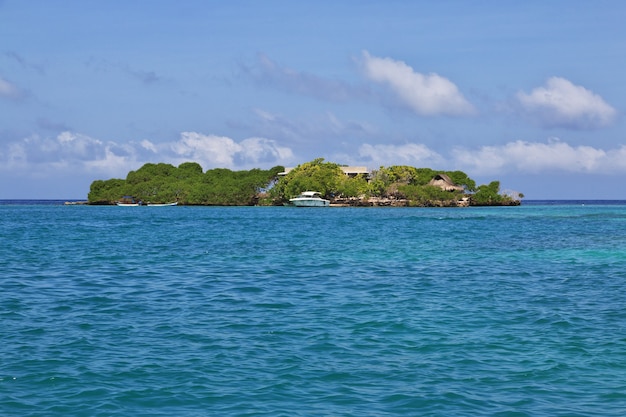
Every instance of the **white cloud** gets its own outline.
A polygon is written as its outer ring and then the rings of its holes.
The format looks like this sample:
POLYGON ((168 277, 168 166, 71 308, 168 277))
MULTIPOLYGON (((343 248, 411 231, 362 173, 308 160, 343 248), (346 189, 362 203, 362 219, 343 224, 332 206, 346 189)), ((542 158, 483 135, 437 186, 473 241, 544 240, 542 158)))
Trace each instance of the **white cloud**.
POLYGON ((157 147, 151 141, 147 140, 142 140, 140 143, 141 146, 145 149, 154 153, 158 152, 157 151, 157 147))
MULTIPOLYGON (((175 140, 163 143, 153 143, 147 140, 125 143, 95 139, 78 133, 66 131, 53 138, 32 136, 7 144, 0 148, 0 171, 36 178, 57 178, 63 175, 94 179, 124 178, 129 171, 137 169, 147 162, 163 162, 175 165, 188 161, 198 162, 204 169, 220 167, 234 169, 268 168, 277 165, 289 166, 303 161, 296 159, 291 149, 267 138, 253 137, 238 141, 225 136, 207 135, 196 132, 184 132, 175 140)), ((360 145, 354 154, 337 159, 335 155, 331 161, 378 168, 378 166, 405 165, 451 170, 461 169, 471 176, 486 175, 497 177, 507 174, 541 173, 548 172, 618 175, 626 174, 626 144, 612 149, 605 149, 583 145, 571 145, 554 137, 544 142, 514 141, 499 145, 453 148, 444 155, 420 143, 407 143, 400 145, 369 143, 360 145)))
POLYGON ((246 163, 258 163, 272 161, 285 161, 292 160, 294 155, 291 149, 287 147, 280 147, 275 141, 264 138, 251 138, 241 141, 241 160, 246 163))
POLYGON ((21 98, 24 94, 18 87, 6 80, 0 77, 0 97, 2 97, 15 100, 21 98))
POLYGON ((425 75, 414 71, 411 67, 401 61, 397 61, 390 58, 373 57, 365 50, 363 56, 363 66, 365 74, 372 81, 388 85, 401 101, 416 113, 424 116, 447 115, 456 116, 474 114, 474 108, 459 91, 456 85, 446 78, 434 73, 425 75))
POLYGON ((107 177, 125 177, 130 170, 137 169, 147 162, 163 162, 178 165, 183 162, 192 161, 198 162, 205 169, 215 168, 246 169, 266 167, 294 163, 291 148, 280 146, 273 140, 262 138, 250 138, 237 142, 227 136, 205 135, 195 132, 183 132, 178 140, 157 144, 145 139, 139 142, 119 143, 112 141, 105 142, 82 134, 66 131, 53 138, 43 138, 36 135, 8 144, 4 149, 0 149, 0 170, 31 172, 37 172, 43 175, 65 171, 83 175, 92 174, 107 177))
POLYGON ((558 77, 548 79, 545 86, 536 88, 528 94, 521 92, 517 93, 517 98, 525 111, 543 126, 548 128, 561 127, 576 129, 591 129, 609 126, 615 118, 617 111, 603 100, 600 96, 581 86, 575 85, 566 79, 558 77))
POLYGON ((626 173, 626 144, 609 150, 583 145, 573 146, 554 137, 543 142, 514 141, 500 145, 482 146, 474 148, 462 147, 453 148, 447 155, 440 154, 423 144, 409 143, 402 145, 363 144, 358 151, 358 157, 349 161, 354 164, 366 164, 370 167, 397 165, 408 165, 438 169, 454 170, 459 169, 471 175, 492 175, 496 176, 508 173, 532 173, 553 172, 612 175, 626 173))
MULTIPOLYGON (((112 146, 104 146, 103 155, 96 159, 83 161, 84 169, 89 173, 93 172, 115 177, 125 178, 127 173, 131 170, 137 168, 141 165, 132 154, 132 149, 130 149, 130 155, 118 154, 112 146)), ((96 179, 108 179, 106 178, 93 178, 96 179)))
POLYGON ((194 160, 204 167, 222 167, 236 169, 258 167, 254 164, 281 164, 293 160, 293 154, 290 148, 280 146, 273 140, 257 137, 245 139, 238 143, 227 137, 212 135, 205 135, 195 132, 182 132, 180 140, 169 144, 178 160, 184 161, 194 160))
POLYGON ((626 172, 626 144, 616 149, 608 150, 599 149, 589 146, 573 146, 556 139, 550 139, 546 143, 536 142, 516 141, 497 146, 484 146, 477 149, 455 148, 451 155, 455 165, 475 174, 500 174, 506 172, 519 172, 536 173, 548 171, 559 171, 573 173, 583 173, 606 174, 626 172))
POLYGON ((403 145, 388 145, 376 144, 378 145, 364 144, 359 148, 358 153, 360 157, 370 161, 370 165, 376 166, 403 165, 426 166, 437 166, 441 164, 443 159, 440 155, 423 144, 408 143, 403 145))
POLYGON ((94 170, 109 174, 125 174, 128 170, 123 171, 134 159, 134 150, 132 145, 119 145, 113 142, 105 142, 77 133, 66 131, 53 138, 42 137, 34 135, 9 144, 6 152, 0 153, 0 167, 12 171, 25 171, 43 175, 55 174, 63 170, 80 175, 86 171, 94 170))
POLYGON ((242 150, 242 147, 230 138, 221 136, 211 135, 205 135, 194 132, 182 132, 180 140, 171 144, 171 148, 176 155, 190 160, 197 161, 202 165, 202 161, 211 165, 217 165, 221 167, 232 167, 234 155, 242 150))

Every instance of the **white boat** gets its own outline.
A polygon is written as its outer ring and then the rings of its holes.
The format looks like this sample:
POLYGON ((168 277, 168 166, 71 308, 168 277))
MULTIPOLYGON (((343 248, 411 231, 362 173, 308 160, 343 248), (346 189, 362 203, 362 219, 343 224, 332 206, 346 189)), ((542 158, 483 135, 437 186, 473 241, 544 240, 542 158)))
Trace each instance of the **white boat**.
POLYGON ((139 203, 127 203, 117 202, 116 205, 122 207, 134 207, 142 205, 139 203))
POLYGON ((310 191, 305 191, 298 196, 289 200, 290 204, 297 207, 327 207, 330 205, 330 201, 322 198, 320 192, 310 191))
POLYGON ((177 202, 174 202, 170 203, 148 203, 147 206, 156 207, 160 207, 175 206, 179 203, 177 202))

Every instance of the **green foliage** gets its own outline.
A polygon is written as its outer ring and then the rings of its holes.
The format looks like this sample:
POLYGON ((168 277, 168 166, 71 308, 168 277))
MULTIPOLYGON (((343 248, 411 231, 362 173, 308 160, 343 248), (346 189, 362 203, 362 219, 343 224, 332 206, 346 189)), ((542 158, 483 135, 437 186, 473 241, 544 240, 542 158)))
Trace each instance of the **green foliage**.
MULTIPOLYGON (((417 189, 403 187, 407 185, 418 186, 425 186, 438 174, 445 174, 449 176, 453 182, 469 191, 474 190, 476 186, 474 181, 461 171, 438 171, 428 168, 416 168, 408 166, 393 166, 389 167, 382 167, 372 173, 372 179, 369 185, 369 194, 378 197, 403 194, 403 190, 410 190, 412 196, 417 189)), ((449 199, 450 195, 442 194, 441 198, 449 199)), ((422 191, 422 194, 430 192, 422 191)))
POLYGON ((88 197, 89 202, 93 204, 109 204, 118 201, 125 195, 132 195, 137 199, 145 202, 162 203, 177 201, 181 204, 224 205, 251 205, 255 203, 260 189, 267 187, 275 181, 277 176, 284 168, 279 166, 266 170, 255 169, 248 171, 232 171, 228 169, 214 169, 203 173, 201 166, 194 162, 186 162, 177 167, 164 163, 154 164, 149 162, 136 171, 129 172, 126 179, 97 180, 92 183, 88 197))
POLYGON ((418 171, 416 168, 408 166, 397 166, 385 167, 381 166, 378 170, 372 171, 371 180, 369 184, 369 195, 377 197, 381 197, 391 195, 397 195, 399 186, 412 183, 418 175, 418 171))
POLYGON ((195 179, 203 174, 203 169, 198 163, 194 162, 186 162, 179 165, 177 173, 177 176, 182 179, 195 179))
POLYGON ((366 178, 361 176, 353 177, 349 177, 343 174, 342 177, 339 181, 338 185, 337 194, 338 196, 347 197, 358 197, 363 196, 367 194, 369 189, 369 185, 366 178))
POLYGON ((468 177, 466 173, 456 170, 458 171, 450 171, 442 172, 449 176, 452 181, 456 184, 464 187, 468 191, 472 192, 476 190, 476 185, 475 181, 468 177))
POLYGON ((463 198, 466 194, 461 191, 445 191, 438 187, 427 185, 438 174, 447 174, 455 184, 462 186, 466 191, 473 191, 477 188, 475 182, 462 171, 439 171, 428 168, 419 168, 403 165, 381 167, 371 173, 369 181, 362 177, 350 178, 344 175, 337 164, 324 162, 322 158, 297 166, 287 175, 280 179, 271 192, 272 197, 276 203, 284 202, 303 191, 310 190, 320 192, 328 198, 337 197, 371 197, 407 199, 417 205, 426 205, 433 201, 450 202, 463 198))
POLYGON ((411 184, 418 185, 427 185, 437 174, 442 172, 433 170, 429 168, 416 168, 416 175, 412 179, 411 184))
POLYGON ((92 182, 88 196, 88 201, 93 204, 107 204, 113 201, 118 201, 122 196, 127 195, 127 188, 124 179, 110 179, 108 180, 97 180, 92 182))
POLYGON ((427 205, 431 202, 436 201, 440 201, 447 202, 456 200, 461 198, 463 193, 446 191, 438 187, 429 185, 414 185, 406 185, 399 187, 399 191, 401 192, 402 196, 417 205, 427 205))
POLYGON ((418 174, 418 170, 414 167, 408 166, 392 166, 387 168, 382 168, 380 169, 386 173, 386 177, 389 183, 396 183, 409 184, 413 182, 414 178, 416 178, 418 174))
POLYGON ((509 203, 514 199, 500 194, 500 182, 496 181, 476 187, 476 183, 462 171, 438 171, 427 168, 417 168, 403 165, 379 168, 372 173, 369 179, 359 176, 351 178, 345 175, 337 163, 325 162, 322 157, 298 166, 283 177, 277 176, 285 167, 277 166, 269 170, 254 169, 247 171, 234 171, 223 168, 210 169, 203 173, 202 167, 194 162, 185 162, 177 167, 164 163, 147 163, 137 170, 129 172, 125 180, 121 179, 97 180, 91 184, 88 199, 91 204, 110 204, 120 200, 123 195, 130 195, 145 202, 162 203, 177 201, 181 204, 200 205, 229 205, 280 204, 304 191, 318 191, 326 198, 348 198, 373 197, 407 199, 410 205, 429 205, 441 203, 450 205, 466 196, 465 192, 475 192, 471 196, 471 205, 497 205, 509 203), (446 174, 455 184, 463 186, 465 191, 446 191, 428 184, 438 174, 446 174))
POLYGON ((500 181, 493 181, 487 185, 480 185, 477 189, 476 193, 472 196, 472 200, 473 204, 478 205, 494 205, 503 203, 504 197, 500 193, 500 181))
POLYGON ((316 191, 327 198, 339 194, 342 185, 344 181, 344 176, 343 172, 338 164, 325 162, 323 158, 318 158, 314 160, 300 165, 293 169, 285 176, 279 180, 272 189, 270 195, 278 204, 296 196, 304 191, 316 191))

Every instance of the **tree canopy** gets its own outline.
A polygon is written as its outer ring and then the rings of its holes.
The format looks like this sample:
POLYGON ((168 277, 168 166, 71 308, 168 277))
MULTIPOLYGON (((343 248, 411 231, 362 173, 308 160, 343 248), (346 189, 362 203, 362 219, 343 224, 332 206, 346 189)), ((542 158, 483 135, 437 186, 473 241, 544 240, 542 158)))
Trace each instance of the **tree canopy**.
POLYGON ((499 180, 477 187, 475 181, 462 171, 439 171, 428 168, 419 168, 403 165, 383 166, 367 175, 348 176, 343 171, 341 165, 318 158, 294 167, 285 175, 278 175, 286 169, 279 165, 268 170, 254 169, 246 171, 234 171, 224 168, 214 168, 204 172, 201 166, 194 162, 184 162, 177 167, 166 163, 146 163, 139 169, 128 173, 126 179, 97 180, 92 183, 88 197, 89 204, 113 204, 124 196, 131 196, 144 202, 161 203, 176 202, 189 205, 280 205, 304 191, 317 191, 327 199, 349 201, 375 199, 390 199, 406 201, 408 205, 418 206, 439 205, 454 205, 458 201, 470 199, 473 205, 501 205, 516 201, 512 197, 501 194, 499 180), (455 184, 450 191, 430 183, 436 177, 445 175, 455 184))
POLYGON ((440 171, 427 168, 419 168, 403 165, 397 165, 375 169, 368 177, 360 176, 350 177, 344 174, 340 165, 318 159, 299 165, 278 181, 270 193, 275 203, 282 203, 304 191, 318 191, 326 198, 334 199, 359 198, 363 199, 374 198, 388 198, 408 200, 408 205, 430 205, 434 202, 442 202, 447 205, 477 195, 476 204, 501 204, 508 198, 499 194, 499 183, 477 187, 475 181, 462 171, 440 171), (449 191, 437 186, 429 184, 436 176, 444 173, 459 189, 449 191))
POLYGON ((164 203, 177 201, 182 204, 205 205, 251 205, 256 203, 261 189, 265 188, 276 180, 278 173, 283 171, 285 167, 277 166, 268 170, 253 169, 248 171, 234 171, 222 168, 209 170, 203 173, 202 167, 194 162, 185 162, 177 167, 164 163, 146 163, 139 170, 129 172, 125 180, 121 179, 97 180, 91 184, 88 200, 90 204, 111 204, 117 201, 123 196, 128 195, 144 202, 164 203))

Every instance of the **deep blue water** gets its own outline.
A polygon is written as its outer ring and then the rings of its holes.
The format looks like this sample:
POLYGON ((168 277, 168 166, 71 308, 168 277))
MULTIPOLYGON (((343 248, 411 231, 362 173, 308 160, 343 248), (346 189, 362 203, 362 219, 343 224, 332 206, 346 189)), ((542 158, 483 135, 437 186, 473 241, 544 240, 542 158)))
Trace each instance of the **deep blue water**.
POLYGON ((0 205, 0 416, 624 416, 626 405, 626 204, 617 202, 530 202, 519 207, 446 209, 392 208, 358 208, 303 209, 276 207, 196 207, 134 208, 12 203, 0 205))

